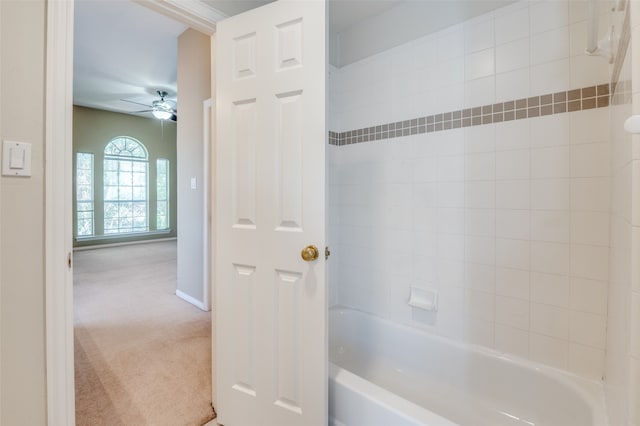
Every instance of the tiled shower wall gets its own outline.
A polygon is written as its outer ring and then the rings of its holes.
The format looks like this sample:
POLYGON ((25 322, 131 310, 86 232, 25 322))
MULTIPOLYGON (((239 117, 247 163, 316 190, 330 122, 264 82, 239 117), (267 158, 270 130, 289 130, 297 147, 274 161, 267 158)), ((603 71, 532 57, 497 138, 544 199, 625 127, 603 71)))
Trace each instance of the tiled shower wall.
MULTIPOLYGON (((516 119, 414 134, 330 147, 330 237, 335 255, 333 269, 334 301, 449 336, 526 357, 592 378, 601 378, 604 372, 609 264, 610 146, 609 141, 609 107, 582 102, 583 111, 534 114, 516 119), (439 310, 435 316, 421 315, 407 305, 411 285, 439 290, 439 310)), ((605 84, 609 73, 606 61, 582 54, 586 40, 586 2, 522 2, 331 72, 333 128, 337 133, 406 120, 605 84)))
POLYGON ((606 376, 606 397, 611 425, 640 425, 640 276, 637 272, 640 257, 640 186, 638 179, 640 168, 639 136, 632 136, 623 130, 623 122, 632 114, 640 114, 640 107, 638 70, 631 67, 640 57, 640 5, 630 1, 630 21, 625 24, 620 18, 617 27, 623 28, 620 43, 623 47, 629 43, 626 51, 620 51, 614 68, 613 79, 623 82, 631 80, 631 87, 627 84, 616 84, 615 98, 622 96, 624 102, 616 102, 611 106, 612 174, 612 190, 610 274, 608 320, 606 376), (617 78, 616 68, 622 70, 617 78))

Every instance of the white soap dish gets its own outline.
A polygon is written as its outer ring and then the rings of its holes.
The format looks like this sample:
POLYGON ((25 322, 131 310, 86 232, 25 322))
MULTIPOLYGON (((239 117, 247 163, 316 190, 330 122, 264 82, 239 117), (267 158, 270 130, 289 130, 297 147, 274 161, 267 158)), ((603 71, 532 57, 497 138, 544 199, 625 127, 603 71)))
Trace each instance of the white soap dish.
POLYGON ((410 287, 410 295, 408 303, 412 307, 428 311, 437 311, 438 307, 438 291, 434 289, 430 289, 415 287, 410 287))

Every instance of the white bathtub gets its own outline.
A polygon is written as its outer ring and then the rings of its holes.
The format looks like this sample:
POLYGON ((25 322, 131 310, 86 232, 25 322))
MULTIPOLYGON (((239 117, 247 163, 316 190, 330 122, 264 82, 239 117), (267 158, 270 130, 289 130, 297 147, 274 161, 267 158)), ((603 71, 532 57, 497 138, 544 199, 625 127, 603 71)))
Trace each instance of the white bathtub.
POLYGON ((460 343, 351 309, 333 308, 330 312, 330 369, 329 402, 330 424, 338 426, 394 426, 417 425, 440 426, 501 426, 505 425, 550 426, 607 426, 601 385, 557 370, 480 347, 460 343))

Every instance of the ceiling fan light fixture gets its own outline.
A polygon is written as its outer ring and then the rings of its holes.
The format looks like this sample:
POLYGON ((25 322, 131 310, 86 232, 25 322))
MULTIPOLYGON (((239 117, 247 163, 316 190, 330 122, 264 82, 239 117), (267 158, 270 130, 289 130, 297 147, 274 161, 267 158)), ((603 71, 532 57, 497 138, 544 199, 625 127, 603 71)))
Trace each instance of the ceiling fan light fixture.
POLYGON ((171 118, 173 114, 169 111, 158 109, 151 111, 155 118, 162 120, 166 120, 171 118))

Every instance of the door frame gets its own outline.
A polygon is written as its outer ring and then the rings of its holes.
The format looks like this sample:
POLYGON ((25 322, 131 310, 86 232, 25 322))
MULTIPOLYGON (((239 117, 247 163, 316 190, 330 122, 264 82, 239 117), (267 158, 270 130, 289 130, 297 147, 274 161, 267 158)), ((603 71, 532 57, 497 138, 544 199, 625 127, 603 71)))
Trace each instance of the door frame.
MULTIPOLYGON (((75 426, 74 342, 73 325, 72 238, 72 179, 73 49, 74 0, 47 0, 45 95, 45 312, 47 426, 75 426)), ((163 14, 210 36, 215 33, 216 22, 227 17, 199 0, 134 0, 140 4, 163 14)))

